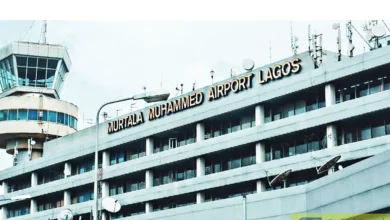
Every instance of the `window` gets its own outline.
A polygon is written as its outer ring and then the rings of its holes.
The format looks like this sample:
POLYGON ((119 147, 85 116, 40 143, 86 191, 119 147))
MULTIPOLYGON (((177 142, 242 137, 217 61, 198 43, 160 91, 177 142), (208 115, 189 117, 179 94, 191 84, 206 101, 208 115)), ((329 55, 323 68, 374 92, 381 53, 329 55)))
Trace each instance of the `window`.
POLYGON ((378 121, 379 122, 373 123, 372 128, 372 137, 374 138, 386 135, 385 123, 383 120, 382 122, 378 121))
POLYGON ((370 126, 366 126, 362 128, 361 128, 359 132, 359 140, 366 140, 371 138, 371 131, 370 126))
POLYGON ((57 118, 57 113, 52 111, 49 111, 49 121, 52 122, 56 122, 57 121, 56 116, 57 118))
POLYGON ((301 101, 297 101, 295 107, 295 114, 300 114, 305 112, 306 110, 306 101, 304 100, 299 100, 301 101))
POLYGON ((27 120, 27 109, 19 109, 18 112, 18 120, 27 120))
POLYGON ((64 123, 65 125, 69 125, 69 115, 65 114, 64 115, 64 123))
POLYGON ((62 113, 58 113, 57 116, 57 123, 62 124, 64 124, 64 114, 62 113))
POLYGON ((46 110, 42 110, 42 121, 48 121, 48 112, 46 110))
POLYGON ((9 119, 7 120, 17 120, 17 110, 16 109, 12 109, 10 110, 9 111, 9 119))
POLYGON ((0 121, 6 121, 8 118, 8 110, 0 110, 0 121))
POLYGON ((39 111, 35 110, 30 109, 28 113, 28 120, 38 120, 38 112, 39 111))

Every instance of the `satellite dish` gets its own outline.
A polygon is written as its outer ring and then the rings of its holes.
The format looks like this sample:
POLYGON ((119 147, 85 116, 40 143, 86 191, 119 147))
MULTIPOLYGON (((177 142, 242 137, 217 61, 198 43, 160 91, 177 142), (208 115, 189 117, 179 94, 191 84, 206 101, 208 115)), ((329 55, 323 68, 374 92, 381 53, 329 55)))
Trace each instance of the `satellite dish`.
POLYGON ((253 69, 255 64, 254 65, 254 61, 250 59, 246 59, 243 61, 243 65, 244 69, 249 71, 253 69))
POLYGON ((377 25, 373 27, 372 30, 371 30, 374 37, 381 37, 385 35, 386 33, 385 27, 381 25, 377 25))
POLYGON ((73 213, 70 211, 72 210, 66 209, 62 211, 61 211, 58 216, 58 220, 72 220, 73 218, 73 213))
POLYGON ((31 140, 31 145, 33 145, 33 147, 36 143, 36 141, 32 139, 31 140))
POLYGON ((318 170, 317 168, 317 174, 320 174, 327 171, 331 168, 340 160, 341 156, 340 155, 335 157, 334 157, 321 166, 318 170))
POLYGON ((111 213, 115 213, 119 211, 120 211, 121 207, 121 206, 118 200, 110 197, 109 197, 102 199, 102 205, 104 209, 111 213))
POLYGON ((343 168, 342 164, 341 166, 340 164, 338 167, 338 170, 342 170, 343 168))
POLYGON ((332 26, 333 29, 336 30, 339 28, 339 24, 338 23, 334 23, 332 26))
POLYGON ((271 187, 276 184, 286 179, 286 178, 292 171, 293 170, 289 169, 285 171, 276 176, 276 177, 269 182, 269 184, 271 187))

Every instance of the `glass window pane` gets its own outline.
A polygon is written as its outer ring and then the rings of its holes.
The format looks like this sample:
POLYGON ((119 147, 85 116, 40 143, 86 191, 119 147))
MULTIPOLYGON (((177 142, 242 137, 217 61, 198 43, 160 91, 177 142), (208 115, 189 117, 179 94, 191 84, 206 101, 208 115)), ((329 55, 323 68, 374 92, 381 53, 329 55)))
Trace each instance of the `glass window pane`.
POLYGON ((50 59, 48 61, 48 67, 46 68, 54 69, 58 68, 57 67, 58 60, 54 60, 50 59))
POLYGON ((28 67, 37 67, 37 58, 29 57, 28 60, 28 67))
POLYGON ((38 120, 38 112, 39 111, 35 110, 30 109, 28 113, 28 120, 38 120))
POLYGON ((11 110, 9 110, 9 119, 7 120, 17 120, 17 110, 15 109, 11 110))
POLYGON ((289 117, 294 115, 294 104, 286 104, 283 108, 282 113, 282 117, 285 118, 289 117))
POLYGON ((58 113, 57 118, 57 123, 64 124, 64 113, 58 113))
POLYGON ((57 113, 52 111, 49 111, 49 121, 52 122, 56 122, 57 113))
POLYGON ((42 121, 47 121, 48 119, 48 114, 46 110, 42 110, 42 121))
POLYGON ((373 138, 382 136, 386 135, 385 126, 384 122, 381 124, 377 124, 373 125, 372 130, 372 134, 373 138))
POLYGON ((295 107, 295 112, 296 116, 298 114, 304 113, 306 110, 306 101, 304 100, 299 100, 301 101, 297 101, 295 107))
POLYGON ((0 110, 0 121, 6 121, 8 118, 8 110, 0 110))
POLYGON ((36 77, 36 73, 37 69, 35 68, 30 68, 30 66, 27 70, 27 86, 35 86, 36 77))
POLYGON ((368 82, 365 83, 358 86, 357 87, 357 91, 358 97, 363 97, 367 95, 368 95, 368 82))
POLYGON ((48 69, 47 72, 47 78, 46 83, 48 88, 53 88, 54 77, 55 75, 55 70, 52 70, 48 69))
POLYGON ((69 115, 65 114, 64 117, 64 123, 65 125, 69 125, 69 115))
POLYGON ((27 109, 19 109, 18 112, 18 120, 27 120, 27 109))
POLYGON ((244 117, 243 117, 241 121, 242 125, 242 129, 250 128, 251 126, 251 118, 250 116, 246 116, 244 117))
POLYGON ((38 63, 38 67, 41 68, 46 68, 47 66, 47 59, 45 58, 39 58, 38 63))
POLYGON ((376 80, 370 81, 370 94, 373 94, 381 91, 382 81, 382 79, 378 80, 377 78, 376 80))
POLYGON ((45 87, 46 71, 46 69, 38 69, 37 72, 36 86, 39 87, 45 87))
POLYGON ((17 56, 16 55, 17 66, 27 66, 27 57, 17 56))
POLYGON ((366 127, 359 129, 360 130, 359 135, 360 135, 359 140, 363 140, 370 139, 371 137, 371 131, 370 126, 366 126, 366 127))

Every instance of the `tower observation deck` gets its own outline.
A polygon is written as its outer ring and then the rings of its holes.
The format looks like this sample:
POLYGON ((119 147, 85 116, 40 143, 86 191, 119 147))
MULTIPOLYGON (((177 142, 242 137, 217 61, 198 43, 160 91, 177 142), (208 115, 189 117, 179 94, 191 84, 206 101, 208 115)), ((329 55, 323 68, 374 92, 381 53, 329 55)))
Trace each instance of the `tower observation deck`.
POLYGON ((43 143, 52 139, 72 133, 77 130, 77 124, 78 108, 73 104, 59 99, 64 81, 71 67, 71 63, 69 55, 66 48, 60 45, 44 44, 25 42, 15 42, 7 45, 0 49, 0 148, 6 149, 6 152, 14 156, 14 165, 23 162, 41 157, 43 150, 43 143))

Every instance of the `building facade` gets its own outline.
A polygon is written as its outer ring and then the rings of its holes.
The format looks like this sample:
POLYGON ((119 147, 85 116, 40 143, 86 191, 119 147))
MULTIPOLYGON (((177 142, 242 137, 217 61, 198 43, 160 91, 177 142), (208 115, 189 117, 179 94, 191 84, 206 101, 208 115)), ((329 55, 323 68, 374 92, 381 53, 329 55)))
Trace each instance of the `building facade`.
MULTIPOLYGON (((247 72, 214 84, 102 123, 99 127, 99 198, 112 197, 118 199, 122 207, 118 213, 110 214, 100 207, 102 219, 233 219, 290 219, 292 213, 358 213, 386 212, 390 205, 390 175, 386 175, 390 167, 390 113, 390 47, 384 47, 353 57, 342 57, 341 61, 337 61, 337 54, 325 50, 320 66, 314 65, 310 52, 305 52, 247 72), (343 169, 338 168, 319 175, 316 169, 330 159, 338 155, 342 157, 338 163, 343 169), (290 168, 292 172, 286 179, 286 189, 281 182, 271 187, 268 180, 290 168)), ((90 219, 93 205, 94 157, 96 126, 43 142, 43 156, 36 159, 25 161, 0 172, 0 179, 6 197, 30 194, 32 199, 20 201, 0 201, 3 219, 28 220, 56 219, 59 212, 64 209, 70 209, 75 215, 75 219, 90 219)), ((0 121, 0 133, 3 124, 8 122, 0 121)))

